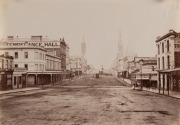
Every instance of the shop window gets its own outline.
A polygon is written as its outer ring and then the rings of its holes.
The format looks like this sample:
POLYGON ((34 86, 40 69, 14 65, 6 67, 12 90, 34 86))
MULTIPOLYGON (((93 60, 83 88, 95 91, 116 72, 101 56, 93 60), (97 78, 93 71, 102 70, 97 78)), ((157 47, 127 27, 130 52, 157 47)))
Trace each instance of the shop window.
POLYGON ((16 76, 14 76, 14 85, 18 84, 16 82, 16 76))
POLYGON ((17 76, 17 83, 21 84, 21 76, 17 76))
POLYGON ((4 61, 0 60, 0 69, 4 68, 3 67, 3 62, 4 61))
POLYGON ((180 67, 180 52, 175 52, 175 67, 178 68, 180 67))

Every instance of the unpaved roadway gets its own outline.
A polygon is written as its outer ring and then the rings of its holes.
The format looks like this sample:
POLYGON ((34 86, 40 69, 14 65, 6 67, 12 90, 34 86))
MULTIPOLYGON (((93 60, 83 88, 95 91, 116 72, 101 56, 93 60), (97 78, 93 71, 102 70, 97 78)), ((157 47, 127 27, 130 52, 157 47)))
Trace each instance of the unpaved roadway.
POLYGON ((134 90, 117 81, 117 79, 111 76, 104 76, 96 79, 91 76, 80 79, 66 82, 60 85, 56 85, 55 87, 50 87, 43 90, 38 90, 31 92, 25 92, 8 94, 0 97, 0 101, 1 109, 0 116, 1 125, 176 125, 180 124, 180 100, 173 98, 149 92, 143 91, 134 90))

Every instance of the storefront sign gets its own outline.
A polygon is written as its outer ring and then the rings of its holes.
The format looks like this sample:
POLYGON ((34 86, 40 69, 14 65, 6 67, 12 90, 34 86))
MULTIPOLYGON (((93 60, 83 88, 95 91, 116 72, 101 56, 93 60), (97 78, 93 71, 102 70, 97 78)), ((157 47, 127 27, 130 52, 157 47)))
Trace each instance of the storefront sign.
POLYGON ((60 48, 60 41, 46 41, 42 42, 44 41, 38 42, 31 42, 25 41, 27 42, 9 42, 5 44, 8 46, 32 46, 37 47, 52 48, 60 48))

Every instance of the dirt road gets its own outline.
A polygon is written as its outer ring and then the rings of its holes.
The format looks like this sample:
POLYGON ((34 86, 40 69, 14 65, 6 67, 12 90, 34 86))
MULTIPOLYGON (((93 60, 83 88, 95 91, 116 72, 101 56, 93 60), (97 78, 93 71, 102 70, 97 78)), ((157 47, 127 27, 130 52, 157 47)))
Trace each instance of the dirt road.
POLYGON ((44 90, 32 92, 17 93, 6 95, 6 98, 1 98, 0 102, 1 106, 1 116, 0 120, 2 125, 69 125, 134 125, 176 125, 180 124, 180 100, 148 92, 134 90, 117 81, 117 79, 111 76, 103 77, 96 79, 90 76, 84 78, 71 81, 65 83, 60 86, 56 86, 52 88, 48 88, 44 90))

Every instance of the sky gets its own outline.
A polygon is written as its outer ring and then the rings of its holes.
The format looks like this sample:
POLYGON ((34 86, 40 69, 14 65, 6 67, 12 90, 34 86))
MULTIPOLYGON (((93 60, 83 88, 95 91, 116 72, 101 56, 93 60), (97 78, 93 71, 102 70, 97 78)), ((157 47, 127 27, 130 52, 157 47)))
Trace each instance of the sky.
POLYGON ((106 68, 110 67, 117 55, 117 50, 118 40, 121 39, 123 44, 124 53, 135 53, 139 56, 155 56, 157 51, 155 41, 157 36, 161 36, 168 32, 170 29, 174 29, 178 32, 180 32, 180 26, 178 22, 180 19, 180 4, 179 0, 0 0, 0 39, 9 35, 24 37, 29 37, 33 35, 39 35, 48 36, 49 39, 56 39, 58 40, 63 37, 70 47, 70 55, 81 55, 81 42, 83 42, 83 36, 86 43, 86 56, 88 63, 96 67, 101 67, 102 65, 106 68), (119 38, 119 34, 121 34, 121 38, 119 38))

